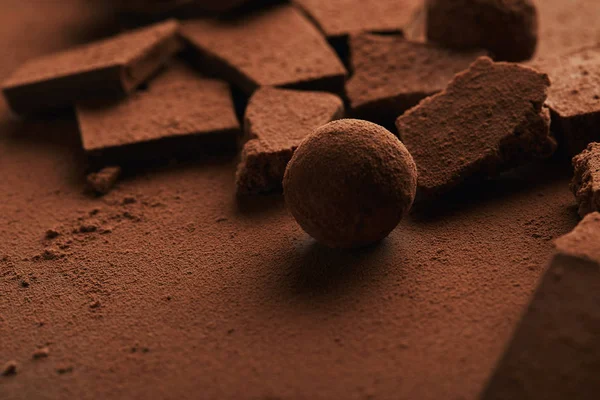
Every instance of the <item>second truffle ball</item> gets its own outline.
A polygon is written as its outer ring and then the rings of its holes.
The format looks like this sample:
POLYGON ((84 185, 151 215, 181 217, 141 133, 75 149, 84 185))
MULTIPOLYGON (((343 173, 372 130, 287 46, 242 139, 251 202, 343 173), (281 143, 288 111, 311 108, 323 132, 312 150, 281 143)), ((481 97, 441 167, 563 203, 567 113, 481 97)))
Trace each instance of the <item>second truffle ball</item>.
POLYGON ((302 228, 317 241, 334 248, 350 248, 366 246, 384 239, 398 224, 411 207, 415 197, 417 182, 417 169, 412 157, 404 145, 392 133, 380 126, 363 120, 345 119, 332 122, 321 127, 303 141, 294 154, 286 170, 283 185, 286 202, 292 214, 302 228))

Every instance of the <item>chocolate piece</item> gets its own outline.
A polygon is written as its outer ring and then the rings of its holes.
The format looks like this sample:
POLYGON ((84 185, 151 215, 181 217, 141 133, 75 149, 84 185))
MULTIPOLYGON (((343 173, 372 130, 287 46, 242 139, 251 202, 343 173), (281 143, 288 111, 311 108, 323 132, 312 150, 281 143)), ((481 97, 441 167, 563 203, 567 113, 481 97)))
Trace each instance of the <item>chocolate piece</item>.
POLYGON ((0 373, 3 376, 8 376, 15 375, 17 372, 18 365, 16 361, 12 360, 10 361, 9 361, 4 364, 0 373))
POLYGON ((328 38, 338 38, 361 32, 376 32, 380 33, 401 32, 413 19, 423 0, 293 0, 318 26, 328 38))
POLYGON ((106 163, 119 164, 170 158, 174 156, 188 156, 207 149, 217 149, 230 150, 236 148, 239 131, 239 124, 235 115, 229 87, 225 82, 203 78, 186 67, 178 65, 171 68, 151 82, 146 90, 137 92, 125 99, 116 102, 95 99, 80 103, 76 107, 83 147, 90 157, 102 159, 106 163))
POLYGON ((304 231, 321 243, 334 248, 349 248, 366 246, 377 242, 388 236, 410 209, 415 198, 417 179, 417 171, 413 159, 403 144, 392 134, 383 127, 366 121, 351 119, 342 119, 323 126, 307 137, 299 146, 287 167, 283 183, 286 202, 291 213, 304 231))
POLYGON ((367 34, 361 34, 350 38, 350 49, 354 76, 347 82, 346 91, 353 111, 358 117, 387 125, 394 122, 397 117, 426 97, 439 92, 444 89, 455 74, 466 69, 480 56, 485 55, 483 51, 459 53, 444 49, 433 45, 411 42, 400 36, 379 36, 367 34))
POLYGON ((295 87, 338 92, 342 91, 346 73, 345 69, 333 50, 309 21, 291 6, 282 5, 253 13, 241 19, 199 19, 184 23, 182 27, 182 35, 203 60, 201 64, 219 74, 224 78, 249 93, 262 86, 295 87))
POLYGON ((549 74, 552 83, 548 95, 547 105, 552 110, 552 128, 564 141, 567 151, 572 155, 577 154, 585 149, 590 142, 600 141, 600 47, 581 50, 558 58, 538 62, 535 67, 549 74))
POLYGON ((249 194, 264 193, 281 190, 285 169, 294 152, 302 140, 317 128, 329 122, 344 117, 344 108, 342 100, 338 97, 332 94, 320 92, 308 92, 269 88, 264 88, 259 90, 251 97, 245 116, 245 130, 247 135, 252 138, 245 144, 242 154, 242 159, 236 174, 236 184, 238 194, 249 194))
POLYGON ((571 184, 571 189, 575 195, 579 206, 579 214, 583 217, 587 214, 596 211, 600 211, 600 143, 591 143, 585 151, 573 158, 574 176, 573 180, 571 184))
POLYGON ((176 21, 168 21, 145 28, 129 32, 101 41, 63 52, 31 60, 20 67, 3 84, 3 91, 7 101, 15 112, 21 114, 32 113, 54 108, 65 107, 85 98, 129 93, 156 72, 170 57, 181 49, 181 44, 177 36, 178 25, 176 21))
POLYGON ((97 172, 88 174, 87 179, 87 183, 90 189, 99 194, 103 195, 109 193, 116 183, 121 173, 121 168, 118 166, 113 166, 109 167, 106 167, 97 172))
POLYGON ((419 188, 424 196, 433 196, 458 186, 469 178, 494 176, 503 171, 523 164, 536 158, 547 157, 555 151, 556 143, 549 133, 549 111, 543 107, 549 82, 548 76, 528 67, 507 63, 495 63, 487 57, 480 57, 468 70, 457 75, 443 92, 426 99, 399 118, 396 123, 400 137, 414 158, 419 170, 419 188))
POLYGON ((587 216, 574 231, 557 241, 558 252, 554 257, 493 376, 488 386, 480 398, 484 400, 529 399, 561 400, 566 399, 596 399, 600 390, 600 342, 597 337, 600 326, 600 254, 598 244, 600 240, 600 214, 594 213, 587 216))
POLYGON ((531 58, 535 51, 538 39, 538 24, 537 9, 531 0, 426 0, 427 18, 427 36, 429 40, 456 49, 482 48, 491 51, 497 59, 508 61, 523 61, 531 58))

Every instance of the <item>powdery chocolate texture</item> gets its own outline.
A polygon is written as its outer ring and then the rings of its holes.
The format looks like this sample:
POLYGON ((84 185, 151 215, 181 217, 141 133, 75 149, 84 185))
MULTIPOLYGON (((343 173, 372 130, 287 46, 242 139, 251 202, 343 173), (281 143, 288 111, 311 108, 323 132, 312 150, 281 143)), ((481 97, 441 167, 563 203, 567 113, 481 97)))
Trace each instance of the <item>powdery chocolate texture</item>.
POLYGON ((321 243, 334 248, 351 248, 367 246, 386 238, 409 211, 415 198, 417 179, 417 170, 411 155, 400 141, 383 127, 366 121, 351 119, 342 119, 323 126, 307 137, 297 149, 286 170, 283 184, 286 203, 291 213, 304 231, 321 243))
POLYGON ((292 87, 341 92, 345 81, 346 70, 334 51, 314 26, 298 11, 290 5, 282 5, 256 12, 241 19, 201 19, 188 21, 183 24, 182 33, 186 41, 195 49, 202 60, 201 64, 249 93, 263 86, 292 87))
POLYGON ((242 159, 238 167, 236 178, 237 193, 241 195, 264 193, 281 190, 285 169, 294 152, 302 140, 320 126, 344 116, 344 106, 342 101, 337 95, 321 92, 307 92, 291 90, 270 88, 264 88, 258 90, 250 99, 245 116, 245 132, 251 139, 245 144, 242 154, 242 159))
POLYGON ((393 123, 397 117, 426 97, 439 92, 445 88, 455 74, 466 69, 480 56, 485 55, 484 51, 477 51, 460 53, 438 47, 434 45, 408 41, 401 36, 382 36, 367 34, 360 34, 350 38, 351 63, 354 74, 347 83, 346 90, 353 113, 358 117, 385 124, 393 123))
POLYGON ((543 106, 550 83, 548 76, 530 68, 508 63, 495 63, 487 57, 480 57, 468 70, 457 75, 443 92, 426 99, 399 118, 396 123, 400 137, 414 158, 419 170, 419 188, 424 196, 433 196, 453 188, 471 178, 489 177, 537 158, 550 156, 557 146, 549 131, 549 112, 543 106))
POLYGON ((150 83, 147 90, 139 91, 120 101, 89 100, 78 104, 76 108, 83 146, 86 152, 93 158, 98 158, 105 162, 123 163, 171 158, 180 155, 190 155, 206 149, 235 149, 239 133, 239 125, 235 113, 229 87, 225 82, 200 77, 193 71, 182 65, 176 65, 169 69, 150 83))
POLYGON ((323 33, 329 38, 342 38, 352 34, 363 32, 400 32, 413 21, 423 0, 293 0, 318 26, 323 33))
POLYGON ((557 253, 554 257, 493 376, 480 400, 529 399, 561 400, 570 399, 595 400, 600 390, 600 368, 600 343, 597 338, 600 327, 600 253, 600 213, 594 213, 587 216, 573 232, 557 240, 557 253))
POLYGON ((427 36, 429 40, 456 49, 482 48, 491 51, 496 59, 507 61, 522 61, 530 59, 535 52, 538 40, 538 21, 537 10, 532 0, 426 0, 427 24, 427 36))
POLYGON ((563 140, 568 152, 573 155, 577 154, 586 148, 589 142, 600 141, 600 47, 586 49, 554 59, 539 62, 538 68, 549 74, 552 84, 548 96, 547 104, 552 112, 553 128, 563 140))
POLYGON ((42 57, 29 61, 16 70, 3 84, 3 93, 11 108, 16 112, 22 114, 33 113, 49 109, 69 106, 79 100, 90 97, 125 94, 130 92, 145 81, 181 49, 181 43, 177 36, 178 25, 176 21, 171 20, 148 27, 121 34, 108 39, 63 52, 42 57))
POLYGON ((575 195, 579 206, 579 213, 582 217, 594 211, 600 211, 600 143, 591 143, 585 151, 573 158, 574 176, 573 180, 571 184, 571 189, 575 195))

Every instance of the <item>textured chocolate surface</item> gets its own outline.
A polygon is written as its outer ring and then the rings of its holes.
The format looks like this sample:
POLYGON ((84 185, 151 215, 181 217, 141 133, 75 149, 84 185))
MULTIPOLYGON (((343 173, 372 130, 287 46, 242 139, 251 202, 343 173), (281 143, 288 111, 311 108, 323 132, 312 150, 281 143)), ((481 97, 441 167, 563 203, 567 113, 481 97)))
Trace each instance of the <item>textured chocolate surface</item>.
POLYGON ((51 108, 68 106, 85 97, 123 94, 131 91, 154 73, 175 53, 181 49, 177 36, 178 24, 174 21, 167 21, 152 26, 121 34, 114 37, 70 50, 33 59, 20 66, 3 84, 3 91, 7 101, 16 113, 28 113, 46 110, 51 108))
POLYGON ((571 184, 571 189, 576 197, 579 208, 579 213, 582 217, 589 213, 596 211, 600 211, 600 143, 592 143, 582 153, 573 158, 574 176, 573 180, 571 184))
POLYGON ((281 5, 257 12, 242 19, 199 19, 185 22, 182 27, 183 38, 195 49, 203 59, 202 65, 212 67, 214 72, 249 93, 263 86, 295 87, 342 92, 346 71, 334 51, 311 23, 298 11, 290 5, 281 5))
POLYGON ((399 118, 396 123, 400 137, 415 159, 419 172, 419 188, 425 196, 436 195, 453 188, 469 179, 493 176, 505 170, 525 163, 537 158, 549 156, 555 151, 556 143, 549 133, 550 118, 548 110, 543 108, 550 82, 548 76, 530 68, 508 63, 495 63, 486 57, 481 57, 467 70, 457 75, 443 92, 426 99, 399 118))
POLYGON ((415 105, 424 98, 439 92, 445 88, 455 74, 466 69, 480 56, 485 55, 484 51, 478 51, 461 53, 441 48, 434 45, 412 42, 405 39, 401 36, 380 36, 368 34, 362 34, 350 37, 350 47, 353 75, 346 85, 346 91, 354 114, 358 117, 387 125, 407 110, 415 105))
POLYGON ((287 165, 297 147, 304 138, 322 125, 344 116, 344 108, 342 100, 335 95, 321 92, 307 92, 282 89, 264 88, 258 90, 249 101, 245 116, 245 131, 250 139, 244 147, 236 175, 237 194, 248 194, 263 193, 281 190, 284 172, 287 165))

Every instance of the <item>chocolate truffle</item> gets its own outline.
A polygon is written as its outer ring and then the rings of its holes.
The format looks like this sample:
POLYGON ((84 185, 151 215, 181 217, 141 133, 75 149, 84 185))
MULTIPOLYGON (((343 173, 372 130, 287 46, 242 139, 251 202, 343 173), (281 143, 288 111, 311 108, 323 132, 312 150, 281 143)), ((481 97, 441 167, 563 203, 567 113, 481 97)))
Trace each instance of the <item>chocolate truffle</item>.
POLYGON ((311 134, 300 144, 286 170, 283 183, 285 199, 290 211, 304 231, 321 243, 334 248, 350 248, 366 246, 377 242, 388 236, 410 209, 416 195, 417 171, 413 159, 403 144, 391 133, 381 126, 366 121, 351 119, 343 119, 324 125, 311 134))
POLYGON ((251 139, 245 144, 236 176, 237 194, 255 194, 281 190, 283 177, 286 167, 294 152, 302 140, 317 128, 329 122, 344 117, 344 108, 342 100, 337 96, 329 93, 319 92, 310 92, 271 88, 264 88, 258 90, 249 101, 245 116, 245 132, 251 139))
POLYGON ((80 100, 92 97, 121 95, 129 93, 155 73, 177 52, 181 49, 181 42, 177 36, 178 22, 171 20, 148 27, 124 33, 114 37, 73 49, 31 60, 20 67, 3 83, 3 91, 7 101, 14 111, 21 114, 31 113, 69 106, 80 100))
POLYGON ((318 26, 327 38, 338 38, 361 32, 401 32, 414 18, 423 0, 293 0, 318 26))
POLYGON ((481 48, 486 49, 493 53, 496 59, 507 61, 522 61, 530 59, 535 51, 538 39, 538 24, 537 9, 531 0, 426 0, 427 24, 427 36, 429 40, 455 49, 481 48))
POLYGON ((552 82, 548 95, 547 104, 552 113, 552 128, 564 142, 565 147, 569 154, 574 155, 584 150, 590 142, 600 141, 600 47, 585 49, 556 58, 537 62, 535 67, 548 74, 552 82))
POLYGON ((351 62, 354 74, 346 86, 346 92, 355 116, 386 125, 392 125, 396 118, 424 98, 439 92, 444 89, 455 74, 466 69, 480 56, 486 55, 484 51, 477 51, 460 53, 435 46, 435 45, 412 42, 400 36, 381 36, 369 34, 360 34, 350 38, 351 62))
POLYGON ((396 123, 400 137, 413 156, 419 170, 419 189, 425 197, 434 196, 458 186, 468 179, 489 177, 537 158, 547 157, 555 151, 556 143, 549 131, 550 119, 548 110, 543 107, 549 83, 548 76, 528 67, 503 62, 497 63, 486 57, 481 57, 467 70, 457 75, 444 91, 426 99, 397 119, 396 123))
POLYGON ((182 27, 182 35, 200 59, 199 64, 249 93, 263 86, 292 87, 339 92, 343 92, 346 70, 334 51, 314 26, 300 12, 290 5, 281 5, 252 13, 241 18, 215 19, 198 19, 185 22, 182 27))
POLYGON ((149 83, 147 89, 139 91, 126 98, 117 101, 100 99, 91 99, 78 103, 76 108, 83 148, 92 159, 104 163, 126 164, 141 161, 161 160, 179 156, 186 157, 208 149, 230 151, 236 149, 240 131, 231 96, 229 85, 221 81, 204 78, 184 65, 176 64, 149 83))
POLYGON ((579 214, 583 217, 587 214, 596 211, 600 211, 600 143, 591 143, 585 151, 573 158, 574 176, 573 180, 571 184, 571 189, 575 195, 579 206, 579 214))
POLYGON ((557 250, 532 300, 480 400, 531 399, 557 400, 570 399, 595 400, 600 390, 598 375, 600 371, 600 342, 597 337, 600 326, 600 235, 600 213, 592 213, 587 216, 573 232, 557 240, 557 250))

